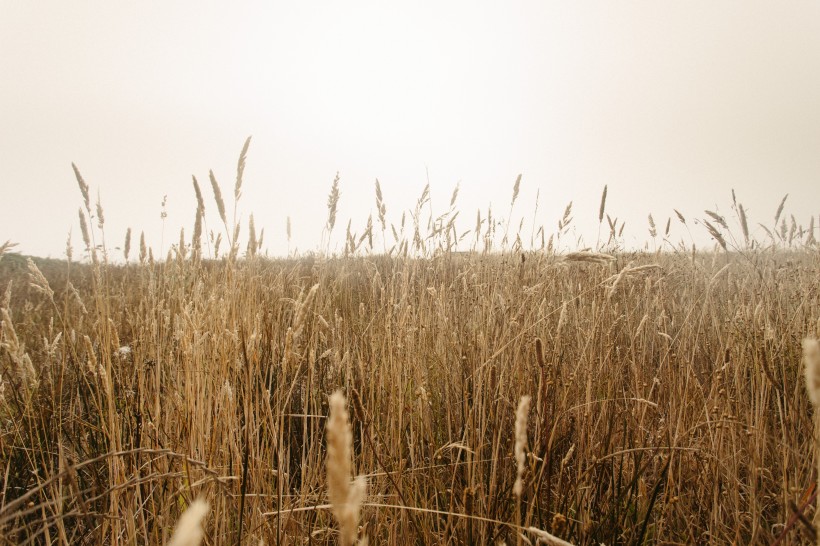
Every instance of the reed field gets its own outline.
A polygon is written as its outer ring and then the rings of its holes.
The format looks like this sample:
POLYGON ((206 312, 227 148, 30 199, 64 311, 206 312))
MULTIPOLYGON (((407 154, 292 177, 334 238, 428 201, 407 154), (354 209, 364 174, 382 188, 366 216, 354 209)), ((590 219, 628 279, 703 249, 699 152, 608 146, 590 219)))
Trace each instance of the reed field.
POLYGON ((234 226, 228 209, 240 195, 247 143, 229 196, 213 177, 192 192, 196 223, 163 257, 133 236, 115 252, 101 206, 89 200, 89 188, 76 167, 82 242, 65 260, 27 259, 5 244, 0 262, 0 541, 5 544, 365 544, 814 544, 817 466, 814 413, 804 377, 802 340, 811 363, 820 324, 820 262, 813 218, 802 226, 775 201, 768 219, 748 219, 741 203, 732 201, 730 216, 707 211, 699 221, 670 210, 670 221, 649 224, 649 237, 666 240, 657 250, 636 252, 621 246, 618 221, 607 216, 605 193, 597 214, 603 230, 596 246, 571 252, 558 245, 573 216, 569 206, 556 230, 545 227, 525 235, 508 219, 479 218, 465 231, 456 230, 456 194, 442 215, 428 213, 425 195, 400 219, 387 216, 379 185, 376 189, 376 213, 358 234, 337 224, 338 178, 331 187, 323 246, 343 237, 345 249, 279 259, 267 258, 253 225, 234 226), (669 224, 710 233, 715 244, 705 249, 668 241, 669 224), (218 240, 202 224, 206 207, 218 220, 218 240))

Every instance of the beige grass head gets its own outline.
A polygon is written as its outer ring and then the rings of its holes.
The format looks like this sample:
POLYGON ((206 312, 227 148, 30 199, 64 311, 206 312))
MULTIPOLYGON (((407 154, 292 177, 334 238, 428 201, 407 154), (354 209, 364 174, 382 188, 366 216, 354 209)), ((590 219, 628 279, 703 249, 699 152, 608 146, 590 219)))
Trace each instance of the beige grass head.
POLYGON ((341 546, 350 546, 356 543, 361 504, 366 491, 366 481, 362 476, 351 482, 352 466, 352 432, 345 398, 340 389, 329 396, 330 413, 327 425, 327 471, 328 493, 334 515, 339 523, 340 541, 341 546))
POLYGON ((523 476, 525 468, 527 437, 527 432, 528 416, 531 399, 529 395, 521 396, 516 414, 515 427, 515 438, 514 453, 517 466, 516 480, 513 489, 513 493, 519 498, 523 492, 523 476))
POLYGON ((205 501, 201 499, 196 499, 182 515, 167 546, 198 546, 201 542, 204 535, 202 523, 209 511, 209 504, 205 501))
POLYGON ((804 370, 806 382, 806 386, 810 400, 816 410, 820 409, 820 344, 817 339, 807 338, 803 340, 803 350, 804 370))

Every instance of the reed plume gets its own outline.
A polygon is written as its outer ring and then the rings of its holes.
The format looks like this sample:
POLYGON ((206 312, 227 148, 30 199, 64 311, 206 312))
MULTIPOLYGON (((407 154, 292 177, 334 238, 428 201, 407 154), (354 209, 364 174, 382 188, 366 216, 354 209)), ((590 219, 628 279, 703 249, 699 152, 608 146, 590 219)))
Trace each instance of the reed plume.
POLYGON ((83 199, 86 210, 90 212, 90 207, 89 186, 84 180, 77 166, 72 162, 72 168, 74 171, 83 199))
POLYGON ((336 222, 337 208, 340 196, 339 187, 339 181, 340 179, 338 171, 332 185, 331 191, 328 197, 327 203, 328 213, 327 225, 326 225, 328 233, 332 232, 336 222))
POLYGON ((513 488, 513 492, 518 498, 523 494, 523 476, 525 468, 527 437, 527 433, 528 415, 530 407, 531 399, 529 395, 521 396, 516 414, 515 427, 515 438, 514 453, 517 466, 517 471, 516 480, 513 488))
POLYGON ((329 404, 330 408, 327 426, 327 472, 328 494, 332 507, 332 511, 339 524, 341 546, 351 546, 356 543, 361 503, 365 495, 366 481, 363 476, 351 481, 352 460, 352 434, 345 398, 340 389, 330 395, 329 404))
POLYGON ((820 344, 817 339, 808 338, 803 340, 803 347, 804 369, 807 391, 816 413, 820 408, 820 344))
POLYGON ((237 166, 237 172, 234 192, 235 202, 238 201, 241 195, 241 189, 243 181, 243 177, 246 164, 247 154, 252 137, 250 135, 246 140, 241 151, 237 166))
POLYGON ((126 232, 124 247, 123 251, 125 260, 127 263, 129 255, 131 244, 131 228, 129 227, 126 232))
MULTIPOLYGON (((818 437, 818 431, 820 431, 820 344, 817 339, 807 338, 802 343, 803 351, 804 369, 807 392, 814 409, 814 439, 815 463, 817 466, 818 476, 820 476, 820 437, 818 437)), ((820 510, 816 510, 813 523, 816 529, 820 526, 820 510)), ((818 535, 817 544, 820 546, 820 535, 818 535)))
POLYGON ((220 218, 225 225, 227 230, 227 224, 224 200, 223 200, 220 188, 218 183, 212 170, 209 173, 209 177, 214 195, 215 200, 220 218))
POLYGON ((202 527, 202 523, 209 511, 209 504, 201 498, 193 501, 180 518, 175 529, 168 546, 197 546, 201 543, 204 533, 202 527))

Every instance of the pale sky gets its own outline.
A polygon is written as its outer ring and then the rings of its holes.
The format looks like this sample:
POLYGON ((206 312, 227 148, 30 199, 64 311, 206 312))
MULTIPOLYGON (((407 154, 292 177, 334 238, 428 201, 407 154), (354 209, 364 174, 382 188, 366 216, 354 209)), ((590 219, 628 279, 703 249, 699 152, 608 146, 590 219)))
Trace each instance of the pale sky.
MULTIPOLYGON (((398 223, 402 210, 412 208, 430 176, 434 212, 446 210, 453 187, 460 182, 458 231, 473 228, 477 208, 507 216, 515 176, 524 174, 513 219, 524 217, 528 242, 536 192, 541 190, 537 222, 553 232, 567 202, 574 201, 574 223, 588 245, 595 245, 599 198, 605 183, 609 188, 607 212, 626 220, 626 241, 636 244, 648 239, 647 214, 663 226, 675 207, 691 220, 716 207, 729 216, 732 187, 753 221, 770 225, 781 197, 790 194, 786 209, 807 227, 810 215, 819 213, 817 183, 820 178, 820 3, 813 1, 703 1, 367 2, 6 2, 0 4, 0 242, 12 239, 23 253, 62 257, 70 228, 77 255, 81 244, 77 210, 82 201, 70 164, 74 161, 104 205, 108 246, 121 245, 127 227, 144 232, 154 252, 177 241, 180 225, 191 233, 196 204, 190 175, 202 182, 209 228, 219 227, 207 175, 213 169, 227 197, 232 194, 237 158, 246 136, 253 135, 239 210, 245 224, 251 212, 271 254, 286 253, 285 217, 292 217, 294 246, 303 251, 318 249, 327 214, 326 199, 337 170, 342 180, 336 236, 342 236, 349 217, 360 234, 375 207, 374 181, 380 179, 390 220, 398 223), (160 205, 165 194, 169 202, 163 243, 160 205)), ((686 232, 673 221, 673 240, 686 232)), ((689 226, 704 241, 702 227, 689 226)))

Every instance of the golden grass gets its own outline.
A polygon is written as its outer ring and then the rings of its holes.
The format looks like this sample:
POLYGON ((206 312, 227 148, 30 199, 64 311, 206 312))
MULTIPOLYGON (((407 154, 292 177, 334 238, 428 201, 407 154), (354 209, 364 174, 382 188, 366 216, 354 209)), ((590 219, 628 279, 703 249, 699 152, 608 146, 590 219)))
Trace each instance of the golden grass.
MULTIPOLYGON (((224 202, 216 206, 232 249, 227 259, 210 260, 202 253, 176 247, 167 261, 157 262, 141 235, 138 263, 109 264, 103 237, 86 224, 88 263, 21 258, 0 246, 0 282, 5 294, 0 305, 0 543, 163 544, 194 499, 206 499, 211 511, 202 522, 203 544, 351 544, 360 536, 375 544, 489 544, 526 542, 589 544, 676 543, 801 544, 816 538, 811 526, 816 459, 810 393, 817 382, 813 366, 803 377, 800 340, 818 335, 820 263, 812 232, 771 229, 769 242, 746 241, 746 213, 740 243, 713 217, 709 226, 722 237, 717 251, 627 253, 612 244, 571 254, 520 250, 520 234, 505 232, 516 249, 492 253, 493 229, 479 216, 475 232, 462 240, 476 243, 476 252, 456 253, 453 215, 415 221, 386 229, 386 209, 377 185, 378 226, 397 235, 381 256, 353 250, 350 257, 314 256, 282 260, 264 259, 251 244, 244 259, 238 254, 238 225, 228 226, 224 202)), ((329 197, 328 237, 332 229, 339 193, 337 178, 329 197)), ((373 235, 372 218, 362 235, 348 231, 356 248, 373 235)), ((816 342, 806 342, 806 364, 817 361, 816 342)), ((92 218, 83 180, 81 219, 92 218)), ((247 145, 243 150, 234 194, 238 197, 247 145)), ((560 230, 572 220, 567 206, 560 230)), ((205 207, 197 198, 197 219, 205 207)))

